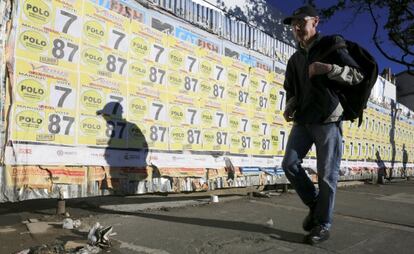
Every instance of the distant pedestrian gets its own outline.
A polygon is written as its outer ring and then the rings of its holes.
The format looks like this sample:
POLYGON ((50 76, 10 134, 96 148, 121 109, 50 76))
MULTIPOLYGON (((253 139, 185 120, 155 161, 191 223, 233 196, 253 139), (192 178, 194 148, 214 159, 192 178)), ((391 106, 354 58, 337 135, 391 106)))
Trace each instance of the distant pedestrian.
POLYGON ((341 119, 343 112, 343 108, 335 91, 338 86, 346 86, 355 85, 363 81, 363 76, 356 61, 350 56, 346 48, 342 48, 334 50, 326 56, 324 62, 315 61, 331 46, 345 42, 341 36, 322 36, 317 30, 319 19, 317 11, 311 6, 303 6, 293 12, 292 16, 284 19, 283 23, 291 26, 295 38, 298 43, 298 50, 289 59, 285 76, 284 87, 287 93, 287 102, 284 117, 287 121, 294 121, 288 141, 282 166, 288 179, 305 205, 309 206, 309 213, 303 223, 303 229, 310 232, 305 238, 306 243, 315 244, 328 239, 332 221, 337 183, 342 153, 342 132, 341 119), (302 161, 314 143, 316 147, 318 183, 319 191, 314 185, 301 166, 302 161), (334 44, 327 45, 327 41, 333 41, 334 44))

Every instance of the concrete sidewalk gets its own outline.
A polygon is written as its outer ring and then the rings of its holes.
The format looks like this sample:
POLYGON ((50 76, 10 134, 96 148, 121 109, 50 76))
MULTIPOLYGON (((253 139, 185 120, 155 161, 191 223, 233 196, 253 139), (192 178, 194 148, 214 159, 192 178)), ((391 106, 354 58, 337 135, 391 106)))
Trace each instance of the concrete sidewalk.
POLYGON ((414 248, 414 181, 394 181, 385 185, 361 185, 339 188, 337 198, 336 211, 330 240, 317 246, 310 246, 302 243, 305 233, 301 227, 302 219, 307 215, 307 209, 294 193, 275 193, 268 198, 261 198, 246 194, 253 190, 244 188, 213 192, 220 197, 218 203, 209 203, 209 193, 196 193, 185 195, 112 197, 100 197, 84 199, 69 200, 65 203, 72 219, 81 219, 82 225, 79 229, 63 229, 60 223, 65 218, 54 215, 56 207, 56 200, 37 200, 11 204, 0 204, 0 253, 13 253, 34 246, 56 243, 86 244, 88 229, 97 221, 104 225, 111 225, 117 234, 111 237, 113 246, 106 251, 113 253, 304 253, 411 253, 414 248))

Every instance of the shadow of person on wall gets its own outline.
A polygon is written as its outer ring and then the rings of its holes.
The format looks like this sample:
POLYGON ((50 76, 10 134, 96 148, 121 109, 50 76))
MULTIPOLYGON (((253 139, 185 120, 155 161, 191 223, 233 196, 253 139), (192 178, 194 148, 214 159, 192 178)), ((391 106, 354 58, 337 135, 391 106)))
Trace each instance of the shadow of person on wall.
POLYGON ((390 181, 392 180, 394 167, 396 155, 396 149, 395 134, 396 128, 395 130, 396 122, 397 118, 400 111, 397 107, 395 100, 391 100, 391 109, 390 113, 391 127, 389 131, 390 142, 391 146, 391 167, 389 170, 389 174, 385 177, 390 181))
POLYGON ((116 193, 123 193, 134 194, 139 192, 138 189, 139 181, 147 177, 146 166, 147 166, 148 144, 140 128, 135 123, 129 122, 123 117, 123 106, 118 102, 108 102, 102 109, 95 112, 104 118, 106 122, 105 136, 107 137, 107 146, 104 154, 108 170, 105 170, 105 178, 103 182, 103 188, 111 189, 116 193))
POLYGON ((377 172, 377 183, 380 184, 384 184, 385 176, 386 178, 386 168, 385 164, 381 158, 379 151, 377 149, 375 156, 376 154, 376 158, 375 161, 377 164, 378 169, 377 172))
POLYGON ((407 168, 408 158, 408 154, 406 149, 405 144, 403 144, 402 151, 402 163, 403 169, 401 177, 403 178, 407 178, 408 179, 409 177, 407 173, 407 169, 406 166, 407 168))

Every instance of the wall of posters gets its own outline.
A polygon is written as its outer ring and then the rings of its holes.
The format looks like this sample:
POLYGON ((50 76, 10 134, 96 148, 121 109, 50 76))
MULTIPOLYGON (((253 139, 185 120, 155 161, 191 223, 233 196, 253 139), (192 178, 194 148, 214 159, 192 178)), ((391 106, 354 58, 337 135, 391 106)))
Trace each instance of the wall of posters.
MULTIPOLYGON (((81 1, 28 0, 19 1, 15 47, 14 78, 10 135, 12 142, 27 144, 30 149, 53 153, 56 145, 88 151, 117 149, 134 150, 148 147, 152 151, 195 151, 208 155, 215 152, 245 155, 261 155, 272 156, 280 153, 278 126, 282 126, 281 109, 284 102, 280 78, 271 71, 274 67, 271 59, 226 42, 206 32, 155 11, 138 8, 133 16, 124 12, 125 8, 135 8, 126 2, 114 3, 110 1, 81 1), (101 110, 108 111, 107 117, 97 114, 101 110), (140 138, 135 137, 140 132, 140 138)), ((50 165, 85 165, 85 160, 77 156, 60 161, 34 156, 19 157, 12 147, 8 147, 6 162, 10 164, 29 165, 33 164, 50 165)), ((91 165, 111 166, 107 160, 96 160, 91 165)), ((126 159, 124 167, 131 164, 126 159)), ((122 164, 118 159, 117 165, 122 164)))
MULTIPOLYGON (((0 171, 5 173, 7 185, 13 188, 28 186, 48 189, 54 184, 83 186, 82 195, 99 194, 98 189, 104 186, 121 186, 125 190, 137 193, 157 191, 202 190, 219 187, 235 187, 258 184, 282 182, 281 160, 284 154, 291 125, 283 119, 286 97, 283 86, 287 57, 293 49, 285 45, 286 50, 272 58, 236 44, 156 8, 147 8, 132 0, 16 0, 12 34, 12 76, 6 92, 8 105, 7 142, 4 153, 4 165, 0 171)), ((403 167, 404 150, 408 155, 407 167, 413 167, 414 151, 414 122, 408 118, 393 119, 387 107, 370 102, 360 128, 357 122, 343 122, 343 161, 341 171, 343 175, 371 175, 376 172, 378 157, 389 167, 394 156, 396 169, 403 167)), ((314 146, 304 160, 304 166, 314 171, 316 167, 316 151, 314 146)))

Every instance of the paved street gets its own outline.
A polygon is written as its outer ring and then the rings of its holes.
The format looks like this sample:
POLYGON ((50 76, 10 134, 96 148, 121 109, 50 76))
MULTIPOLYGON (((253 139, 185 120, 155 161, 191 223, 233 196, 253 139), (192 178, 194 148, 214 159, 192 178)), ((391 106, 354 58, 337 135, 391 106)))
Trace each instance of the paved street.
POLYGON ((44 244, 50 244, 57 240, 68 242, 86 243, 88 229, 97 221, 104 225, 111 225, 117 234, 111 237, 113 245, 108 251, 112 253, 302 253, 411 253, 414 248, 414 181, 397 180, 384 185, 360 184, 353 186, 340 188, 338 192, 335 217, 330 240, 315 247, 303 244, 302 241, 305 233, 301 228, 302 219, 307 215, 307 209, 300 202, 296 194, 292 192, 286 193, 273 192, 270 198, 246 195, 249 189, 237 189, 213 193, 219 195, 219 203, 208 203, 210 193, 158 196, 102 197, 84 199, 68 200, 66 206, 71 218, 81 220, 82 226, 77 229, 62 229, 61 223, 64 217, 55 216, 56 200, 36 200, 17 203, 0 205, 0 253, 14 253, 23 249, 44 244), (37 233, 25 223, 31 224, 30 218, 34 226, 44 221, 47 226, 43 233, 37 233))

